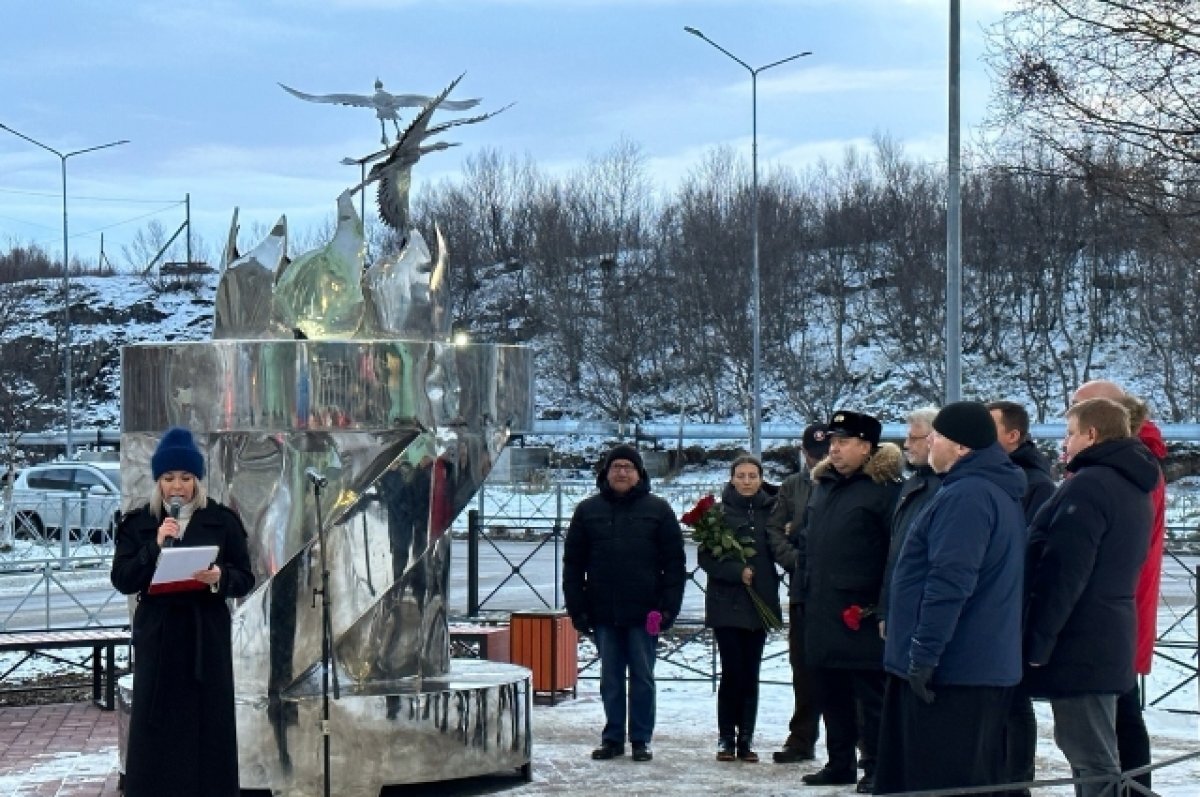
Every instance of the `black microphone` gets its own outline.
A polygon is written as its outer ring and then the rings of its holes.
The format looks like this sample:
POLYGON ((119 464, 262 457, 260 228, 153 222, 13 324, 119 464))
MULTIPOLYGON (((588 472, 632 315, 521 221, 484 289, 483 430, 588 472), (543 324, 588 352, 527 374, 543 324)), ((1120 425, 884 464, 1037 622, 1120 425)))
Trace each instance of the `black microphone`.
POLYGON ((308 467, 305 472, 306 476, 315 487, 324 489, 327 485, 328 481, 327 477, 321 474, 316 468, 308 467))
MULTIPOLYGON (((169 499, 168 506, 168 510, 169 516, 173 519, 178 520, 183 503, 182 499, 178 496, 173 496, 169 499)), ((163 547, 173 547, 176 542, 176 537, 169 537, 164 538, 163 547)))

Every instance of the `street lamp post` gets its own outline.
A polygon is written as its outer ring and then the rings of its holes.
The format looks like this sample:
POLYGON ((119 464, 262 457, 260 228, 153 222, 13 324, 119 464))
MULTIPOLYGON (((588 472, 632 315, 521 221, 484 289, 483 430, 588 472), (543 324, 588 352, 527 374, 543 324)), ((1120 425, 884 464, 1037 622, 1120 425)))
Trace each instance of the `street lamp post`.
POLYGON ((684 31, 701 39, 737 63, 749 72, 752 82, 752 311, 753 318, 752 353, 752 392, 753 404, 750 440, 753 455, 761 458, 762 438, 761 430, 762 418, 761 375, 761 307, 759 253, 759 212, 757 150, 757 78, 759 73, 805 56, 812 55, 810 51, 801 52, 756 68, 752 67, 693 27, 685 26, 684 31))
POLYGON ((69 459, 74 454, 73 428, 73 387, 71 345, 72 341, 70 311, 69 243, 68 233, 67 176, 67 160, 72 157, 94 151, 129 143, 129 140, 120 140, 64 153, 0 123, 0 128, 59 157, 61 166, 62 204, 63 220, 62 228, 63 248, 63 280, 64 302, 63 312, 64 326, 64 362, 63 371, 65 391, 66 453, 69 459))

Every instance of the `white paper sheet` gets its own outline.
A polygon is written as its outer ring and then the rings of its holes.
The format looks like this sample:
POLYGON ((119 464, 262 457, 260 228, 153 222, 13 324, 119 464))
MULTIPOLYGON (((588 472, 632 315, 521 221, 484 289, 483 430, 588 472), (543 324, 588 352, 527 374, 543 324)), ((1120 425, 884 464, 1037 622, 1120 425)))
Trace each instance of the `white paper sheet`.
POLYGON ((160 554, 151 584, 162 584, 191 579, 196 571, 208 568, 215 560, 219 551, 218 546, 197 546, 193 547, 174 547, 163 549, 160 554))

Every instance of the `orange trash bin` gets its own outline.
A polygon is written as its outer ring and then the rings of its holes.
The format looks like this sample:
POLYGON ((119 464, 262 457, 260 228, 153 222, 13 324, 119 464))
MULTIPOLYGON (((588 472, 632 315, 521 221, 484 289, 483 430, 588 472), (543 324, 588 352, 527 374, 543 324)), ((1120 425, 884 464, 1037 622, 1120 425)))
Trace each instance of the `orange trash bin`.
POLYGON ((510 618, 510 644, 512 663, 532 669, 533 695, 548 694, 553 705, 560 693, 569 692, 575 697, 578 674, 578 636, 565 610, 513 612, 510 618))

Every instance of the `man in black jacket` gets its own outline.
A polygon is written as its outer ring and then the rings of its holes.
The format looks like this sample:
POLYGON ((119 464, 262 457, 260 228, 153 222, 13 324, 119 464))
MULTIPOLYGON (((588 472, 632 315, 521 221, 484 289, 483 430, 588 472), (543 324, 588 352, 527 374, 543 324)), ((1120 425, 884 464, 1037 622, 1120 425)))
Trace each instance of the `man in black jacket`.
POLYGON ((1035 445, 1029 435, 1030 418, 1026 409, 1016 402, 1002 400, 990 402, 986 405, 992 416, 996 426, 998 441, 1013 462, 1019 466, 1025 474, 1027 484, 1022 503, 1027 524, 1031 523, 1037 512, 1053 493, 1056 486, 1050 461, 1035 445))
POLYGON ((652 611, 661 614, 661 629, 669 628, 680 612, 686 578, 686 559, 681 527, 669 503, 650 493, 650 480, 636 448, 618 444, 603 460, 597 478, 598 493, 579 503, 572 517, 564 545, 563 585, 566 608, 578 632, 594 635, 601 661, 600 689, 606 717, 600 746, 592 752, 592 759, 607 760, 624 754, 627 716, 634 761, 650 761, 652 756, 650 745, 655 719, 655 690, 654 673, 656 639, 647 624, 652 611), (626 694, 626 672, 629 679, 628 706, 626 694))
MULTIPOLYGON (((1038 511, 1054 492, 1056 486, 1050 462, 1029 437, 1029 416, 1025 408, 1016 402, 1001 400, 986 404, 994 422, 999 444, 1025 475, 1026 485, 1022 503, 1026 525, 1032 522, 1038 511)), ((1011 701, 1006 729, 1006 752, 1007 782, 1029 782, 1034 780, 1036 774, 1035 763, 1037 738, 1036 716, 1030 696, 1024 686, 1018 686, 1011 701)), ((1030 792, 1027 788, 1009 792, 1009 797, 1029 797, 1030 792)))
POLYGON ((1074 404, 1067 412, 1067 434, 1064 445, 1069 476, 1042 509, 1031 527, 1026 569, 1027 602, 1024 653, 1028 667, 1025 683, 1033 697, 1049 697, 1055 720, 1055 739, 1077 777, 1105 776, 1113 780, 1077 785, 1079 797, 1110 795, 1120 772, 1115 726, 1117 698, 1134 685, 1135 585, 1149 546, 1152 513, 1149 495, 1159 481, 1158 465, 1144 445, 1131 435, 1128 410, 1111 399, 1093 398, 1074 404))
POLYGON ((775 507, 767 523, 769 539, 776 561, 789 572, 789 612, 788 639, 794 701, 793 715, 789 723, 789 733, 782 750, 773 753, 774 763, 793 763, 815 759, 814 748, 819 735, 819 717, 805 662, 802 583, 804 574, 796 575, 798 556, 795 539, 803 530, 805 513, 812 489, 812 469, 828 454, 829 440, 825 424, 815 423, 804 428, 801 442, 802 466, 800 471, 787 477, 780 487, 775 507))
POLYGON ((872 793, 883 689, 882 644, 874 613, 881 589, 890 539, 891 516, 900 487, 902 454, 893 443, 880 443, 881 423, 870 415, 843 410, 834 413, 828 425, 830 455, 814 469, 814 492, 800 539, 800 570, 804 573, 806 660, 814 675, 819 709, 824 718, 829 761, 822 770, 801 777, 807 785, 831 785, 855 783, 855 746, 861 738, 864 775, 858 784, 859 793, 872 793))

